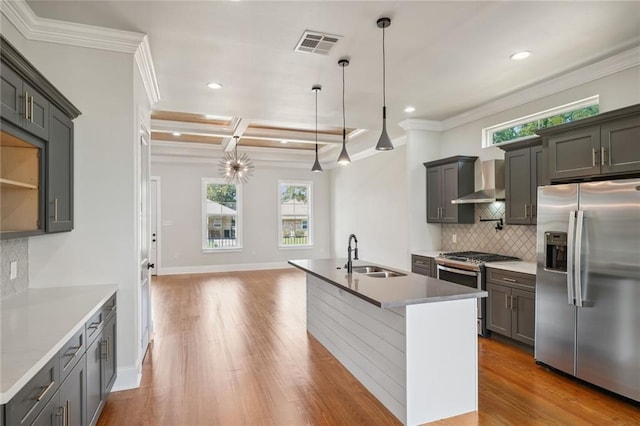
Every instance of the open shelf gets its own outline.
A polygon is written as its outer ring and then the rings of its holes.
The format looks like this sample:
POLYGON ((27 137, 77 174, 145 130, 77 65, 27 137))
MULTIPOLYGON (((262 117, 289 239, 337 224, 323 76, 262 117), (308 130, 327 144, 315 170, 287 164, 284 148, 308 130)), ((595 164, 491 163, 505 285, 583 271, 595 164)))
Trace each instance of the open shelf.
POLYGON ((19 188, 37 190, 39 186, 35 185, 11 180, 10 179, 0 178, 0 185, 4 187, 8 187, 19 188))

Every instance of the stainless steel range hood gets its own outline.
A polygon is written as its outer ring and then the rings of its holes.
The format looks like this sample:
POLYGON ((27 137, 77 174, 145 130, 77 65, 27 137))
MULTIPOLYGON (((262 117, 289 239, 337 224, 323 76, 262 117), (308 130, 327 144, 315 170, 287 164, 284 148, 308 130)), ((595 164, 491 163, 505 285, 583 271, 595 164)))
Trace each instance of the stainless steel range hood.
POLYGON ((504 170, 504 160, 495 159, 481 162, 482 174, 482 190, 469 194, 452 201, 453 204, 482 203, 489 203, 505 199, 504 170))

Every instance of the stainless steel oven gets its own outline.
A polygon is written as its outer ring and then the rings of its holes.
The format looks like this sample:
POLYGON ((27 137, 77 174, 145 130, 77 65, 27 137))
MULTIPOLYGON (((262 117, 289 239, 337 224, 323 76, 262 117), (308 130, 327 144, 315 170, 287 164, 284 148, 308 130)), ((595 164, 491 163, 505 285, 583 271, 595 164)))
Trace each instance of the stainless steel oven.
MULTIPOLYGON (((442 280, 451 282, 480 290, 484 290, 483 279, 484 275, 482 266, 476 265, 477 270, 463 269, 458 265, 454 265, 450 262, 438 258, 436 259, 437 267, 437 278, 442 280), (441 263, 446 261, 446 265, 441 263)), ((486 326, 483 320, 485 316, 486 306, 485 298, 478 298, 478 318, 477 320, 478 334, 485 336, 487 335, 486 326)))
MULTIPOLYGON (((486 290, 485 262, 513 260, 519 260, 518 258, 487 253, 467 251, 463 252, 444 253, 435 259, 437 266, 437 278, 443 280, 480 290, 486 290)), ((489 336, 486 326, 486 298, 478 298, 478 334, 484 336, 489 336)))

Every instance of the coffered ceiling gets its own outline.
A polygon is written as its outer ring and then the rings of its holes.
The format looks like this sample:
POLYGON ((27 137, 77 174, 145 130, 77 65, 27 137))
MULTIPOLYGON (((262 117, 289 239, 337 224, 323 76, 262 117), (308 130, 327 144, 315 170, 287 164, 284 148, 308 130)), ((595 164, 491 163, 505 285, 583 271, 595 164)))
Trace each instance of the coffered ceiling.
POLYGON ((336 64, 341 57, 350 57, 352 63, 345 70, 346 123, 352 138, 372 147, 380 134, 382 95, 382 30, 376 27, 376 20, 384 15, 392 18, 391 26, 386 31, 388 129, 392 139, 404 133, 397 123, 407 118, 442 120, 461 115, 490 102, 640 45, 640 1, 560 1, 556 2, 534 1, 277 1, 28 1, 36 16, 148 34, 161 98, 154 107, 153 128, 155 140, 189 141, 229 148, 233 135, 241 135, 240 144, 290 150, 308 150, 314 141, 315 110, 313 84, 323 85, 318 97, 318 122, 323 146, 341 141, 342 121, 342 69, 336 64), (294 50, 306 30, 339 36, 327 54, 303 53, 294 50), (531 58, 521 61, 509 60, 509 55, 520 50, 532 50, 531 58), (223 84, 219 91, 207 88, 209 81, 223 84), (416 112, 402 112, 410 104, 416 112))

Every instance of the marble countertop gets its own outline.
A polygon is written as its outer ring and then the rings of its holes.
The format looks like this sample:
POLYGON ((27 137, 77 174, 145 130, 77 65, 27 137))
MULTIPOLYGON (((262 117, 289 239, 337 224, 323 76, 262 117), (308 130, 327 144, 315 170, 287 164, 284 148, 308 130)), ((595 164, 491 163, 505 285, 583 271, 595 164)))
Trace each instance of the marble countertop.
POLYGON ((347 274, 345 267, 346 259, 342 258, 335 259, 299 260, 289 260, 290 264, 328 282, 373 304, 382 307, 395 307, 413 304, 431 303, 462 299, 487 297, 487 292, 421 275, 395 269, 362 260, 353 262, 353 266, 372 265, 379 266, 393 271, 402 272, 405 276, 385 278, 374 278, 361 273, 347 274))
POLYGON ((0 404, 5 404, 39 371, 85 323, 117 290, 117 285, 87 286, 29 289, 20 293, 0 299, 1 330, 0 343, 0 404))
POLYGON ((532 275, 536 275, 536 270, 537 266, 535 262, 523 261, 504 261, 502 262, 489 262, 484 265, 488 268, 491 268, 504 270, 523 273, 532 275))

